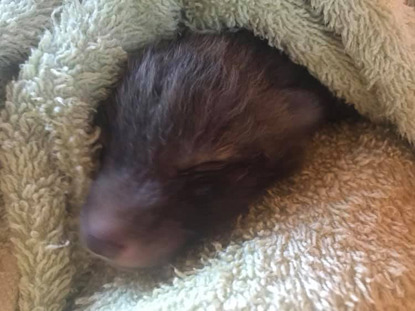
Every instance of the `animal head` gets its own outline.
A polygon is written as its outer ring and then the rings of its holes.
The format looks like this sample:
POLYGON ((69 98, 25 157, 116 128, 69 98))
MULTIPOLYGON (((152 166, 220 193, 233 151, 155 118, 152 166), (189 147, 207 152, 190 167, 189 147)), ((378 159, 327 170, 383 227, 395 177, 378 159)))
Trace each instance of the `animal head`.
POLYGON ((81 230, 84 241, 89 249, 122 267, 147 267, 161 264, 171 258, 191 240, 200 236, 244 211, 276 179, 285 175, 298 165, 307 135, 313 130, 320 119, 319 99, 313 93, 291 87, 295 74, 303 73, 285 58, 263 43, 235 35, 194 35, 189 38, 148 47, 143 53, 130 56, 126 74, 112 97, 102 107, 105 115, 104 146, 100 171, 93 182, 81 216, 81 230))

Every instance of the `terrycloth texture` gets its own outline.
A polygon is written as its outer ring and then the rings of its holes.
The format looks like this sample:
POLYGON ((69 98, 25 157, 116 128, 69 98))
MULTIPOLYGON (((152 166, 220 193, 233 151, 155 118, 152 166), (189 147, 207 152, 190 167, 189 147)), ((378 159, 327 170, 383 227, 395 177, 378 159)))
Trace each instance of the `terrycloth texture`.
MULTIPOLYGON (((18 66, 28 56, 30 49, 36 46, 44 29, 50 26, 52 10, 62 2, 55 0, 44 1, 22 0, 20 1, 0 1, 0 104, 3 108, 5 92, 4 92, 6 83, 10 80, 11 76, 17 73, 18 66)), ((13 255, 9 239, 8 223, 5 218, 5 209, 1 203, 0 216, 0 303, 2 311, 8 311, 15 310, 17 300, 18 292, 17 288, 19 279, 19 275, 15 259, 13 255)))
POLYGON ((46 0, 42 1, 24 0, 15 1, 3 0, 0 3, 0 95, 0 99, 3 101, 4 86, 11 74, 16 70, 16 66, 21 63, 28 55, 30 48, 35 47, 39 40, 44 28, 49 26, 51 21, 50 17, 52 10, 60 4, 61 0, 46 0))
POLYGON ((264 203, 254 208, 248 217, 240 222, 233 234, 230 245, 218 243, 201 251, 202 263, 194 256, 186 263, 179 263, 179 272, 173 279, 173 285, 165 285, 154 291, 145 287, 150 281, 139 276, 119 278, 112 282, 97 275, 90 281, 96 294, 92 296, 90 291, 84 294, 85 298, 78 300, 79 310, 97 311, 136 310, 363 310, 415 310, 415 228, 414 194, 415 158, 410 148, 406 148, 385 130, 364 123, 339 126, 328 129, 318 135, 304 171, 271 190, 264 203), (94 286, 106 282, 106 286, 100 289, 94 286))
POLYGON ((22 62, 42 31, 39 43, 21 69, 18 79, 9 85, 5 107, 0 116, 0 184, 9 230, 4 229, 0 267, 0 277, 6 272, 9 279, 16 280, 6 243, 11 239, 19 270, 18 299, 15 290, 2 294, 0 302, 7 301, 22 311, 29 310, 83 310, 224 310, 380 310, 392 307, 397 310, 410 310, 415 302, 415 235, 414 186, 415 160, 409 147, 385 129, 364 123, 344 125, 322 131, 317 137, 304 171, 273 189, 268 198, 239 223, 231 237, 219 237, 214 244, 208 242, 186 258, 178 261, 174 271, 169 266, 165 270, 125 275, 89 258, 79 249, 76 231, 77 213, 86 193, 97 132, 90 124, 96 103, 107 95, 107 88, 116 81, 127 52, 158 38, 172 35, 181 23, 195 30, 218 30, 228 27, 244 27, 268 39, 271 44, 286 51, 294 61, 307 66, 311 72, 337 94, 356 106, 360 112, 375 121, 389 121, 411 143, 415 142, 415 11, 401 1, 379 0, 336 1, 332 0, 256 0, 244 1, 202 0, 98 0, 68 1, 49 19, 45 18, 59 1, 20 1, 0 0, 0 71, 5 76, 0 83, 9 78, 9 70, 22 62), (10 15, 19 23, 10 22, 10 15))

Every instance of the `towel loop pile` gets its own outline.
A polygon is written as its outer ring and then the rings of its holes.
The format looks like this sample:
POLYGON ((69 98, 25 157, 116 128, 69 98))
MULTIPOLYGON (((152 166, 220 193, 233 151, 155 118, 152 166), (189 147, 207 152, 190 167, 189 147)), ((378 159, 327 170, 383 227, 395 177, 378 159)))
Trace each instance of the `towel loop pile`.
POLYGON ((415 212, 413 144, 415 140, 415 18, 414 1, 382 0, 228 0, 0 0, 0 192, 0 303, 6 310, 36 311, 81 310, 227 310, 380 310, 389 308, 408 310, 415 305, 415 212), (230 242, 218 241, 204 245, 186 260, 155 275, 143 272, 128 276, 115 271, 88 257, 80 248, 77 238, 77 216, 89 184, 88 175, 94 165, 91 155, 95 151, 98 131, 91 122, 98 103, 108 95, 108 90, 117 80, 128 51, 132 51, 158 39, 173 36, 182 24, 196 31, 218 31, 230 28, 246 28, 288 54, 292 60, 307 67, 312 74, 370 119, 373 123, 342 124, 319 133, 304 171, 271 190, 269 197, 238 224, 230 242), (374 123, 389 123, 392 129, 374 123))

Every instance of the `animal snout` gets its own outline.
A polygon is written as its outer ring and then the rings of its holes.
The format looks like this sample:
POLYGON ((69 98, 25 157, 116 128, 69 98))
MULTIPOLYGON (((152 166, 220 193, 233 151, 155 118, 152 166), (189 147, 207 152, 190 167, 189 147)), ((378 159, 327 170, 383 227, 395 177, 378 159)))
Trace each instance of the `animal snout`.
POLYGON ((81 238, 85 246, 93 253, 107 259, 112 260, 120 256, 128 247, 127 236, 127 232, 125 231, 125 227, 110 218, 111 217, 100 215, 88 215, 93 217, 82 217, 81 222, 81 238))
POLYGON ((92 234, 87 234, 85 238, 84 237, 86 246, 89 250, 97 255, 110 259, 114 259, 118 257, 126 247, 124 243, 120 241, 115 241, 114 239, 108 238, 97 237, 92 234))
POLYGON ((125 268, 147 268, 161 265, 166 263, 185 245, 189 238, 189 233, 185 230, 177 222, 162 219, 158 225, 139 230, 140 224, 132 227, 117 219, 116 217, 112 218, 104 217, 102 214, 82 219, 81 224, 81 237, 85 246, 93 253, 104 259, 115 266, 125 268))

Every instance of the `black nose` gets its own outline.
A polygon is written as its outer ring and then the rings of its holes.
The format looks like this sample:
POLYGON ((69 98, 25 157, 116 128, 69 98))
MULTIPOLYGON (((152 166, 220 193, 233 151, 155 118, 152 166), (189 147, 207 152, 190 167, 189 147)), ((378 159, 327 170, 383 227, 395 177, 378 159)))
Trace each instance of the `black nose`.
POLYGON ((104 257, 109 259, 113 259, 117 257, 125 247, 120 243, 114 241, 108 240, 100 239, 90 234, 85 238, 86 245, 90 251, 91 251, 96 254, 104 257))

